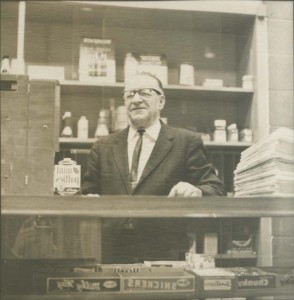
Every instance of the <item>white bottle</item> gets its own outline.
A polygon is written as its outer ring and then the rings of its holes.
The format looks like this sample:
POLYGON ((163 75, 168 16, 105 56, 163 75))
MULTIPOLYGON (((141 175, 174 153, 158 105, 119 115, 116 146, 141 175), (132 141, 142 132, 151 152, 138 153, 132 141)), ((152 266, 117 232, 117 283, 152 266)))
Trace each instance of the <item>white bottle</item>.
POLYGON ((125 82, 130 78, 135 75, 138 71, 138 60, 131 54, 133 53, 128 52, 126 55, 124 63, 124 80, 125 82))
POLYGON ((107 124, 106 112, 105 110, 101 110, 99 114, 99 117, 97 122, 97 126, 96 128, 94 137, 97 138, 109 135, 109 130, 107 124))
POLYGON ((88 137, 88 120, 85 116, 81 116, 78 122, 77 131, 77 137, 83 139, 87 139, 88 137))
POLYGON ((73 132, 71 126, 71 112, 65 112, 62 118, 63 122, 64 123, 62 133, 61 131, 61 136, 64 137, 71 137, 73 136, 73 132))
POLYGON ((5 55, 6 56, 3 56, 1 63, 1 73, 5 73, 9 74, 10 72, 10 61, 9 56, 5 55))

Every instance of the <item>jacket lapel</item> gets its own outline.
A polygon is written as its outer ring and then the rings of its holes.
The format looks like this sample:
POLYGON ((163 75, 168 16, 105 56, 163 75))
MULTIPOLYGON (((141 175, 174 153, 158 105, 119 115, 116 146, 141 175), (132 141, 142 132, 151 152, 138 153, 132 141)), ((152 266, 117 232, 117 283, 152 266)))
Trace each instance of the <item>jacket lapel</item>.
POLYGON ((128 150, 127 152, 128 147, 127 144, 128 128, 124 130, 123 130, 120 135, 117 139, 112 149, 115 161, 119 170, 122 179, 125 186, 125 188, 128 194, 131 194, 131 188, 129 182, 129 177, 128 156, 128 150))
POLYGON ((159 164, 169 152, 172 149, 173 145, 173 133, 171 129, 167 126, 164 124, 162 124, 161 130, 153 150, 145 167, 141 177, 135 189, 140 185, 140 184, 159 164))

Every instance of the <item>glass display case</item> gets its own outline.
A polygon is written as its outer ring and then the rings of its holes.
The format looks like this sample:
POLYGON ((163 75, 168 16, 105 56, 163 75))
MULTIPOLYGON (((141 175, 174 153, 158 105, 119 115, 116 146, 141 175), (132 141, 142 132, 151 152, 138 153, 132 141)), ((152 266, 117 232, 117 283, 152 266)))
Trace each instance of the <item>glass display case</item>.
MULTIPOLYGON (((162 293, 161 298, 177 297, 181 298, 210 297, 244 297, 286 295, 293 295, 293 274, 289 266, 293 266, 293 231, 289 230, 289 221, 293 223, 294 208, 292 198, 237 198, 217 197, 195 198, 138 197, 118 196, 100 197, 22 196, 3 196, 2 203, 1 249, 2 255, 2 266, 6 276, 2 282, 7 299, 36 299, 52 297, 56 299, 67 299, 68 293, 55 293, 50 295, 43 290, 36 292, 34 274, 44 268, 51 268, 51 272, 58 272, 58 266, 70 268, 87 268, 95 266, 122 266, 124 256, 119 256, 120 250, 112 252, 110 240, 114 235, 109 226, 109 221, 115 222, 119 235, 125 237, 120 246, 128 246, 129 253, 137 257, 123 266, 134 266, 144 268, 143 262, 160 262, 166 266, 175 262, 185 263, 185 251, 211 257, 215 260, 216 270, 235 268, 271 267, 270 272, 276 271, 275 283, 263 288, 235 289, 216 292, 212 290, 202 291, 197 288, 189 292, 162 293), (121 229, 125 219, 141 222, 148 219, 156 222, 157 230, 152 232, 149 237, 156 236, 157 232, 163 233, 159 242, 162 246, 172 240, 174 247, 168 252, 154 253, 153 249, 148 247, 149 240, 145 240, 145 250, 141 258, 132 248, 138 249, 135 244, 129 244, 130 232, 126 235, 121 229), (187 236, 194 234, 194 251, 190 245, 182 243, 183 235, 187 236), (261 223, 270 218, 273 220, 270 237, 261 223), (283 269, 289 281, 283 288, 278 282, 283 269), (215 234, 217 248, 213 247, 211 241, 206 239, 213 233, 215 234), (265 239, 271 239, 271 248, 264 244, 265 239), (267 256, 271 256, 271 263, 264 263, 267 256), (281 247, 276 246, 279 239, 281 247), (213 248, 218 251, 211 254, 213 248)), ((151 296, 147 293, 134 291, 130 294, 121 290, 121 293, 109 293, 109 297, 117 298, 132 297, 145 299, 151 296)), ((164 272, 165 276, 177 270, 172 267, 164 272)), ((150 246, 156 247, 156 240, 151 240, 150 246)), ((77 300, 83 296, 73 293, 77 300)), ((91 300, 95 295, 85 294, 91 300)), ((144 228, 144 232, 148 235, 148 228, 144 228)), ((151 298, 159 295, 153 292, 151 298)))

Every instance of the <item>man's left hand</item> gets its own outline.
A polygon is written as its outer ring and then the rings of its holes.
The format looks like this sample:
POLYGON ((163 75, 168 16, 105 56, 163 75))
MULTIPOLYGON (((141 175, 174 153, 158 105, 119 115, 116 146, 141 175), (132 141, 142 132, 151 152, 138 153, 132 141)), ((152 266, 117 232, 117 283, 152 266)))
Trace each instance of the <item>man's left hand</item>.
POLYGON ((185 182, 179 182, 172 188, 168 196, 169 197, 201 197, 202 195, 202 190, 194 186, 189 183, 185 182))

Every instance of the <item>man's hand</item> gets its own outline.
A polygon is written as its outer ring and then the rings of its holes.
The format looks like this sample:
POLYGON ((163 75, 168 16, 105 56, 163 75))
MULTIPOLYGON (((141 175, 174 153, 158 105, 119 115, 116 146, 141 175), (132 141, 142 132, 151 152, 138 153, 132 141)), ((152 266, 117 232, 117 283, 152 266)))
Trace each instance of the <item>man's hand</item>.
POLYGON ((202 191, 198 188, 186 182, 179 182, 172 188, 168 196, 169 197, 201 197, 202 195, 202 191))

